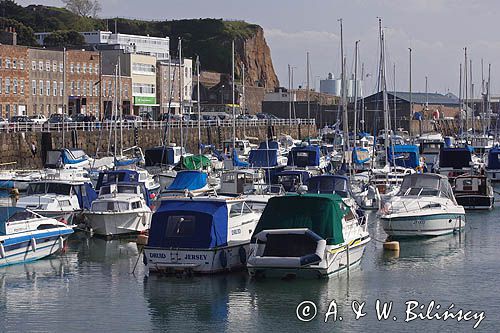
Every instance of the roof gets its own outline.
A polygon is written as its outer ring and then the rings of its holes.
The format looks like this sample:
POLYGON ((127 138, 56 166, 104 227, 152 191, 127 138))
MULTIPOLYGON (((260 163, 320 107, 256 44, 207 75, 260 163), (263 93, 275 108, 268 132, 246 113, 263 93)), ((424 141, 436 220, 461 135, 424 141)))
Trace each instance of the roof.
MULTIPOLYGON (((459 99, 454 95, 450 93, 445 95, 438 93, 432 93, 412 92, 411 97, 412 103, 419 104, 439 105, 458 106, 460 103, 459 99)), ((405 101, 410 102, 410 92, 391 92, 389 91, 387 92, 389 100, 391 100, 395 94, 397 98, 405 101)), ((372 95, 365 98, 366 99, 378 98, 373 96, 381 95, 381 92, 372 95)))

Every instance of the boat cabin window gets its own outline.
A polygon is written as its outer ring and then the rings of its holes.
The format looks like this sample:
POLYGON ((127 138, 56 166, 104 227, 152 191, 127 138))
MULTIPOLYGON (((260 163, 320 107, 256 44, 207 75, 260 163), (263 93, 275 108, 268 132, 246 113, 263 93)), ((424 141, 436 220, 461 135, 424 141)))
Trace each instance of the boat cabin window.
POLYGON ((8 218, 7 222, 13 222, 27 220, 35 218, 37 218, 37 216, 31 212, 27 211, 18 211, 8 218))
POLYGON ((409 188, 404 195, 407 196, 438 196, 440 195, 440 191, 435 189, 429 188, 409 188))
POLYGON ((71 204, 69 200, 63 200, 59 202, 60 207, 71 207, 71 204))
POLYGON ((70 184, 60 183, 33 183, 28 186, 27 195, 45 194, 47 193, 61 195, 71 195, 73 192, 72 186, 70 184))
POLYGON ((350 221, 356 219, 356 217, 350 208, 347 211, 346 216, 345 214, 345 219, 346 221, 350 221))
POLYGON ((244 202, 241 202, 231 205, 230 214, 229 212, 230 217, 234 217, 239 216, 245 214, 252 213, 252 211, 250 207, 244 202))
POLYGON ((50 229, 59 228, 59 226, 52 224, 40 224, 37 228, 37 230, 45 230, 50 229))
POLYGON ((138 209, 142 207, 142 205, 140 201, 136 201, 138 202, 132 202, 131 204, 131 208, 134 209, 138 209))
POLYGON ((128 202, 108 201, 100 201, 98 202, 93 202, 92 205, 92 209, 93 211, 104 212, 109 211, 116 212, 127 211, 129 208, 129 204, 128 202))
POLYGON ((137 193, 137 187, 132 185, 117 185, 118 193, 135 194, 137 193))
POLYGON ((224 174, 223 176, 223 180, 221 180, 225 183, 233 183, 235 179, 235 174, 233 173, 227 173, 229 174, 224 174))
POLYGON ((183 215, 181 216, 169 216, 167 222, 166 237, 187 237, 191 236, 195 233, 196 229, 196 220, 194 216, 189 216, 183 215))

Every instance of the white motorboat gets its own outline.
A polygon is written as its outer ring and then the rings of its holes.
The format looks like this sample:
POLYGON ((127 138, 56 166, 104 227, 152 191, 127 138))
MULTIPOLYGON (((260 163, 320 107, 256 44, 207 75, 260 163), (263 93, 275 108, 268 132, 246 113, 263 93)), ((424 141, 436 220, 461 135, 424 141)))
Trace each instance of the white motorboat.
POLYGON ((24 263, 40 259, 51 255, 64 248, 64 241, 73 233, 73 229, 67 225, 52 218, 44 217, 29 210, 15 207, 0 207, 0 266, 10 265, 20 263, 24 263))
POLYGON ((490 180, 484 175, 462 175, 456 178, 455 177, 453 191, 458 204, 462 205, 467 210, 492 209, 494 205, 494 191, 490 180))
POLYGON ((86 223, 95 235, 111 236, 136 233, 143 232, 149 229, 152 215, 152 211, 145 200, 144 185, 140 183, 119 183, 105 185, 101 187, 99 196, 92 204, 91 209, 84 213, 86 223))
POLYGON ((457 204, 447 177, 436 174, 415 174, 405 176, 402 184, 399 193, 386 202, 380 211, 380 217, 384 231, 390 236, 398 237, 417 236, 437 236, 460 231, 465 227, 465 211, 463 207, 457 204))
POLYGON ((148 244, 144 248, 144 260, 148 270, 152 272, 161 271, 168 273, 184 272, 189 273, 214 273, 240 269, 245 266, 249 248, 250 238, 260 217, 260 213, 253 211, 248 205, 245 199, 230 197, 214 197, 209 198, 203 197, 181 198, 162 200, 161 205, 154 214, 149 234, 148 244))
POLYGON ((329 277, 346 271, 359 264, 363 255, 364 250, 370 239, 365 219, 358 217, 355 209, 347 205, 344 199, 336 194, 314 194, 291 195, 270 199, 253 234, 247 266, 250 275, 254 277, 270 277, 275 276, 283 278, 299 277, 329 277))

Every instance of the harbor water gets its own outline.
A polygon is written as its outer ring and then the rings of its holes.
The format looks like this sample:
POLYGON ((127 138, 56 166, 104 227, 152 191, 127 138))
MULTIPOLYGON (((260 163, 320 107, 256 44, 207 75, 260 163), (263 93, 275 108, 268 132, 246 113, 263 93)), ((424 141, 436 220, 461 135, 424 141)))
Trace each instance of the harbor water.
POLYGON ((322 280, 252 280, 243 272, 214 276, 176 277, 144 276, 145 270, 137 243, 125 240, 107 241, 78 233, 69 239, 65 253, 32 263, 0 268, 0 332, 97 332, 101 331, 114 332, 140 331, 149 332, 264 332, 268 331, 293 332, 311 331, 328 332, 395 331, 471 331, 477 320, 437 319, 416 319, 406 322, 406 302, 414 300, 427 307, 432 301, 441 306, 440 312, 454 305, 450 311, 462 309, 485 314, 476 331, 497 331, 500 326, 500 304, 497 293, 500 270, 500 209, 491 211, 468 213, 466 227, 464 233, 423 240, 402 241, 399 254, 384 251, 379 240, 385 239, 385 235, 373 212, 369 215, 370 233, 374 239, 367 248, 360 266, 341 276, 322 280), (392 311, 387 320, 377 320, 376 300, 388 304, 392 301, 392 311), (314 306, 306 311, 296 307, 305 300, 316 305, 316 316, 309 322, 298 320, 297 315, 312 315, 314 306), (357 319, 352 308, 353 302, 356 309, 364 302, 362 309, 365 315, 357 319), (325 322, 325 315, 330 308, 338 310, 325 322))

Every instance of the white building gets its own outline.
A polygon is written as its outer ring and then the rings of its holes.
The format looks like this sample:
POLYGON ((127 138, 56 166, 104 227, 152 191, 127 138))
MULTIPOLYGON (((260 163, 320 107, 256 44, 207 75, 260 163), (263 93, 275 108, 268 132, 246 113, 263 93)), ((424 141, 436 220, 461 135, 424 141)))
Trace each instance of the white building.
POLYGON ((273 92, 267 93, 266 93, 264 97, 264 101, 269 102, 296 102, 297 100, 296 96, 296 92, 290 92, 283 88, 279 88, 273 92))
MULTIPOLYGON (((79 33, 84 37, 86 43, 90 45, 103 44, 107 44, 109 39, 112 34, 112 32, 108 31, 94 31, 90 32, 83 32, 79 33)), ((38 44, 42 46, 45 45, 45 39, 48 35, 53 34, 50 32, 43 32, 39 33, 35 33, 35 37, 38 44)))
MULTIPOLYGON (((323 93, 339 97, 341 96, 342 80, 340 79, 335 79, 332 73, 329 73, 327 78, 320 81, 320 92, 323 93)), ((347 98, 354 98, 355 88, 355 82, 353 78, 346 81, 347 98)), ((357 83, 358 97, 363 97, 363 81, 358 79, 357 83)))

